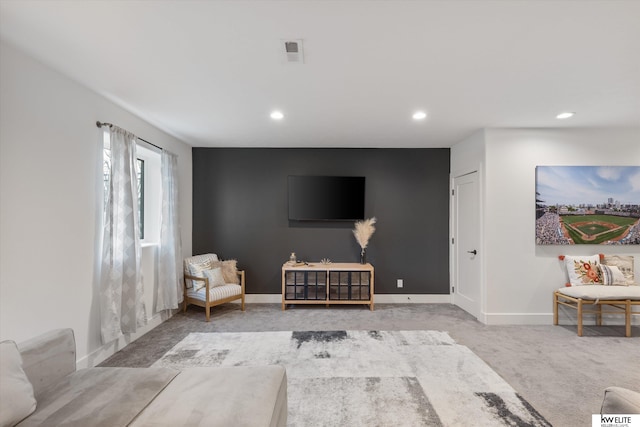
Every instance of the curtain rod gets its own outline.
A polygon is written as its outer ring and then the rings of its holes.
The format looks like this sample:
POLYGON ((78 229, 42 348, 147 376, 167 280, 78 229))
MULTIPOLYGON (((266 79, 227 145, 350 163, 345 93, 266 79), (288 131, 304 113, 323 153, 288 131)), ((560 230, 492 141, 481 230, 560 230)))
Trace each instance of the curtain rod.
MULTIPOLYGON (((96 124, 98 128, 100 128, 104 126, 106 126, 111 127, 116 126, 111 123, 96 121, 96 124)), ((162 151, 164 149, 142 138, 136 136, 136 138, 162 151)))

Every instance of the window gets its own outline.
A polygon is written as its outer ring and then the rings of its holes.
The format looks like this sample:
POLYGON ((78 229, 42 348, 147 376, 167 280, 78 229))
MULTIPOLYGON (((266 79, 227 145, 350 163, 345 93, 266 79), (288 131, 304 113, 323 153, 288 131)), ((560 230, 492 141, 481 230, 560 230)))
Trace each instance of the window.
MULTIPOLYGON (((138 158, 136 162, 137 194, 138 192, 138 205, 137 209, 138 213, 140 239, 144 239, 144 167, 145 163, 143 159, 138 158)), ((103 168, 104 190, 104 199, 105 207, 108 200, 111 178, 111 152, 110 148, 105 147, 103 155, 103 168)))
MULTIPOLYGON (((159 222, 160 210, 159 197, 156 193, 160 193, 160 154, 138 144, 137 149, 138 154, 136 164, 137 191, 138 193, 138 208, 139 236, 143 243, 147 242, 151 242, 159 240, 159 222)), ((108 196, 111 183, 111 154, 109 136, 108 130, 104 132, 103 167, 104 195, 105 207, 108 200, 108 196)))
POLYGON ((144 232, 144 209, 145 205, 144 200, 145 190, 144 181, 145 163, 143 159, 137 158, 136 165, 137 182, 138 204, 138 211, 139 227, 140 239, 143 240, 145 235, 144 232))

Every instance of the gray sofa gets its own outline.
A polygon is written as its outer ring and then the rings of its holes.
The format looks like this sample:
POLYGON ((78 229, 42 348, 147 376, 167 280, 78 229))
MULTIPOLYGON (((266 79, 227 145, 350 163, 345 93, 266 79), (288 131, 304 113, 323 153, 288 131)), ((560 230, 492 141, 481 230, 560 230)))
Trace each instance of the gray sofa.
POLYGON ((635 391, 619 387, 612 386, 605 389, 603 401, 600 413, 603 414, 640 414, 640 393, 635 391))
MULTIPOLYGON (((287 419, 287 382, 284 367, 278 366, 216 368, 192 368, 179 371, 167 368, 92 368, 76 370, 75 340, 71 329, 60 329, 18 345, 24 372, 32 386, 35 410, 19 422, 18 426, 154 426, 248 426, 263 427, 285 426, 287 419)), ((3 359, 7 359, 11 348, 3 344, 3 359)), ((3 394, 15 400, 16 394, 3 389, 3 394)))

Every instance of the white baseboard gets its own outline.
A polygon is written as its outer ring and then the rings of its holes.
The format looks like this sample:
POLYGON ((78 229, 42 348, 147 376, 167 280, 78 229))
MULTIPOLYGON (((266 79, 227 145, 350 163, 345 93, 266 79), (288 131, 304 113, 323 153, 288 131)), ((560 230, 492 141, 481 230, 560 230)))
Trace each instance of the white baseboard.
POLYGON ((377 294, 374 298, 374 303, 404 303, 413 304, 417 303, 421 304, 428 303, 451 303, 451 294, 377 294))
MULTIPOLYGON (((376 294, 374 297, 374 303, 451 303, 451 296, 448 294, 376 294)), ((247 294, 245 298, 245 303, 282 303, 282 298, 281 294, 247 294)))
MULTIPOLYGON (((282 294, 246 294, 245 299, 245 303, 282 303, 282 294)), ((233 302, 238 302, 237 300, 233 302)))
POLYGON ((179 310, 172 310, 169 312, 164 312, 156 314, 148 320, 147 324, 141 328, 134 334, 125 335, 114 341, 105 345, 104 345, 76 361, 76 369, 82 369, 96 366, 129 344, 156 327, 175 314, 179 310))
POLYGON ((485 313, 481 316, 484 319, 477 319, 486 325, 549 325, 553 323, 553 313, 485 313))

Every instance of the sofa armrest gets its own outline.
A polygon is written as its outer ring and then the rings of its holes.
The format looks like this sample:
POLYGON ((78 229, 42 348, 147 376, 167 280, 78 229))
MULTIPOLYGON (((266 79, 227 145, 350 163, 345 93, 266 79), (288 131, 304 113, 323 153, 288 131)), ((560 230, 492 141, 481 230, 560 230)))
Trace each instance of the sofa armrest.
POLYGON ((31 339, 17 345, 23 360, 23 368, 27 376, 34 388, 34 392, 36 399, 41 391, 49 385, 76 371, 76 356, 75 339, 72 329, 57 329, 31 339))
POLYGON ((609 387, 605 389, 604 397, 601 409, 601 414, 636 414, 640 413, 640 393, 627 389, 619 387, 609 387))

